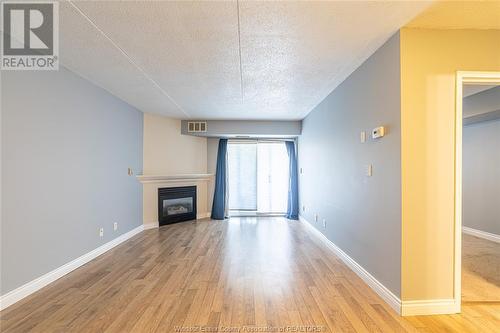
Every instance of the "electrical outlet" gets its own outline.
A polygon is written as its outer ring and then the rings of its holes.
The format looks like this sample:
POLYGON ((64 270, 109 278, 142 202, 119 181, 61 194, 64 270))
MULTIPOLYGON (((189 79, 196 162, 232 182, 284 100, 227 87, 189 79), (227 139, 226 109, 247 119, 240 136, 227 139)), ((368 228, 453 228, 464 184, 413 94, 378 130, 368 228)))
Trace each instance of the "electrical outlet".
POLYGON ((102 237, 103 237, 104 233, 104 229, 102 228, 100 228, 99 231, 99 236, 102 237))
POLYGON ((113 226, 115 232, 118 228, 118 223, 116 222, 114 222, 113 226))
POLYGON ((315 222, 318 222, 318 214, 314 214, 314 218, 315 222))
POLYGON ((323 228, 326 228, 326 219, 323 219, 322 223, 323 221, 323 228))
POLYGON ((305 205, 302 206, 302 211, 305 212, 305 205))

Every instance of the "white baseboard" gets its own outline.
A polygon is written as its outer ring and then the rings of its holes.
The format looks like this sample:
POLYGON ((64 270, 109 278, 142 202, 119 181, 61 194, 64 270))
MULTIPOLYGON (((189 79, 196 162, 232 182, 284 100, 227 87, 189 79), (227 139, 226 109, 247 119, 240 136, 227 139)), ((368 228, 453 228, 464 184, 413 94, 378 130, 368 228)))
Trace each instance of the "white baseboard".
POLYGON ((337 246, 318 230, 315 228, 306 220, 301 216, 299 216, 299 220, 314 234, 325 244, 352 270, 393 309, 399 314, 401 313, 401 300, 367 271, 360 265, 337 246))
POLYGON ((197 214, 197 219, 201 219, 208 218, 211 216, 211 212, 204 212, 206 213, 201 213, 197 214))
POLYGON ((0 296, 0 310, 4 309, 37 291, 65 275, 85 264, 106 252, 144 230, 144 226, 141 225, 103 245, 54 270, 11 291, 4 295, 0 296))
POLYGON ((144 223, 144 230, 154 229, 159 227, 159 222, 157 221, 152 222, 144 223))
POLYGON ((299 215, 299 220, 315 235, 322 241, 352 270, 377 294, 393 309, 399 314, 403 316, 418 315, 427 315, 452 314, 460 312, 460 304, 456 304, 454 299, 441 299, 421 300, 403 301, 395 295, 360 265, 337 246, 305 219, 299 215))
MULTIPOLYGON (((159 223, 158 221, 154 221, 152 222, 144 223, 144 230, 159 228, 159 223)), ((210 212, 207 212, 203 213, 197 214, 197 220, 201 219, 208 218, 212 215, 211 214, 210 212)))
POLYGON ((436 299, 432 300, 424 300, 406 301, 402 301, 401 312, 402 316, 429 315, 451 314, 460 312, 460 304, 456 304, 454 299, 436 299))
POLYGON ((491 241, 495 242, 500 243, 500 235, 495 234, 475 229, 463 226, 462 229, 463 233, 481 238, 491 241))

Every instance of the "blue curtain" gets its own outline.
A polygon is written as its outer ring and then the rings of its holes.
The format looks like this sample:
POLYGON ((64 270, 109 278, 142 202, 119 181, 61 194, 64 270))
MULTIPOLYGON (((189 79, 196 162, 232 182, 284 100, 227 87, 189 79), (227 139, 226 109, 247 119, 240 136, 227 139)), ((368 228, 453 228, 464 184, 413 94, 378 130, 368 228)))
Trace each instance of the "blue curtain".
POLYGON ((294 220, 298 220, 299 203, 298 202, 298 182, 297 165, 297 161, 295 151, 295 143, 291 141, 285 141, 286 147, 289 158, 289 177, 288 196, 287 211, 286 218, 294 220))
POLYGON ((221 220, 225 219, 226 206, 227 176, 227 172, 226 168, 227 164, 227 147, 228 139, 220 139, 219 141, 216 170, 215 181, 215 186, 213 202, 211 216, 212 219, 221 220))

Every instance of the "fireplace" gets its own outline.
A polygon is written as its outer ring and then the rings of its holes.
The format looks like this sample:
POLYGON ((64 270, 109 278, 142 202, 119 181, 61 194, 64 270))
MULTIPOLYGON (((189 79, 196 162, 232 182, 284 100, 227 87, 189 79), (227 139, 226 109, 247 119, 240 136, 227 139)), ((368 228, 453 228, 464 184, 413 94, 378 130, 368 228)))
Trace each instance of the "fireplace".
POLYGON ((167 224, 196 219, 197 208, 196 205, 196 186, 187 186, 181 187, 158 188, 158 220, 160 226, 167 224))

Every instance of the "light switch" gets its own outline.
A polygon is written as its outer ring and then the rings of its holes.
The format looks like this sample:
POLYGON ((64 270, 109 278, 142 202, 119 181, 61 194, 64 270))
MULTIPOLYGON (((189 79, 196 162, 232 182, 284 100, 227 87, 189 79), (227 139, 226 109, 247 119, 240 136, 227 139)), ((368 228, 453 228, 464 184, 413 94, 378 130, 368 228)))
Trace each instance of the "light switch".
POLYGON ((361 143, 365 143, 366 139, 366 133, 367 132, 364 131, 360 132, 360 141, 361 143))
POLYGON ((372 168, 373 170, 372 164, 368 164, 370 165, 367 165, 366 172, 366 176, 371 177, 372 175, 372 168))

